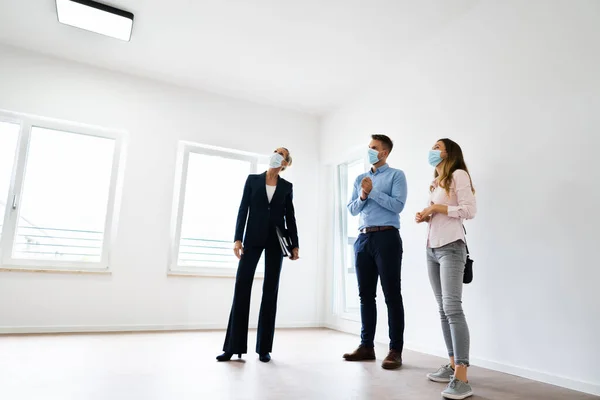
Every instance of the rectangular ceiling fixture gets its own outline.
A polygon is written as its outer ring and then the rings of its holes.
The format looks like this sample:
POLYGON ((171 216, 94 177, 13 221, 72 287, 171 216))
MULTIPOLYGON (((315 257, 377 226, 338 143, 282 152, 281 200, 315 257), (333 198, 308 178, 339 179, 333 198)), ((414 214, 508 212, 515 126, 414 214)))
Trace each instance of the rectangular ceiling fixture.
POLYGON ((130 41, 134 16, 132 13, 90 0, 56 0, 58 19, 61 23, 119 39, 126 41, 130 41))

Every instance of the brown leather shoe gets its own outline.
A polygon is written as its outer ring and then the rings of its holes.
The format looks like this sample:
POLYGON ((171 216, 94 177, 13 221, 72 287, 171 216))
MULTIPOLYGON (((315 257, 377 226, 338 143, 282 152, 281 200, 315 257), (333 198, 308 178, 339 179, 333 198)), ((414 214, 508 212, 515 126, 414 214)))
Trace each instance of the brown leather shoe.
POLYGON ((401 367, 402 365, 402 357, 401 353, 391 348, 387 356, 382 363, 382 368, 390 370, 397 369, 401 367))
POLYGON ((344 354, 343 357, 346 361, 360 361, 375 360, 376 358, 373 346, 371 347, 360 346, 353 352, 344 354))

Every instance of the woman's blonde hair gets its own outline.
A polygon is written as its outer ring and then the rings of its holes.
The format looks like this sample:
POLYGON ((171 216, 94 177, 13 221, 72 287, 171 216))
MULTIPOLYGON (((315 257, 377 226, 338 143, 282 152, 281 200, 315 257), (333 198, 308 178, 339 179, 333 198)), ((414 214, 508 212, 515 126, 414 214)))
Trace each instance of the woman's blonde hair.
POLYGON ((284 157, 285 161, 289 164, 285 167, 282 167, 281 171, 284 171, 286 168, 291 166, 293 160, 291 154, 287 148, 283 147, 281 148, 284 149, 287 153, 288 155, 285 159, 284 157))
MULTIPOLYGON (((461 147, 455 142, 449 139, 445 138, 438 140, 444 143, 446 149, 447 157, 441 162, 441 174, 438 174, 437 168, 435 169, 434 176, 439 186, 445 189, 448 196, 450 195, 450 188, 453 178, 453 173, 457 170, 464 170, 468 175, 470 180, 472 193, 476 193, 472 183, 471 177, 464 159, 461 147)), ((434 186, 430 186, 430 191, 434 191, 434 186)))

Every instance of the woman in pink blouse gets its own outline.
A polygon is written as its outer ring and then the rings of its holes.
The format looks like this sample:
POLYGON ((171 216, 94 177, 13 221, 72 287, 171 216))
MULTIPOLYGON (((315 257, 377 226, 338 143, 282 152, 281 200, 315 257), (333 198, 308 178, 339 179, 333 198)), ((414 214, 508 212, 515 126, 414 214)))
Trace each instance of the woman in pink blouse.
POLYGON ((450 360, 449 364, 441 367, 438 371, 426 375, 431 381, 448 383, 448 387, 442 392, 442 397, 450 399, 464 399, 473 395, 473 391, 467 379, 467 368, 469 364, 469 331, 462 307, 462 296, 463 276, 467 254, 463 220, 474 218, 476 211, 475 191, 460 146, 450 139, 441 139, 433 147, 429 154, 429 162, 435 169, 434 180, 430 187, 430 206, 416 214, 416 223, 428 222, 427 257, 429 278, 439 307, 443 333, 450 360))

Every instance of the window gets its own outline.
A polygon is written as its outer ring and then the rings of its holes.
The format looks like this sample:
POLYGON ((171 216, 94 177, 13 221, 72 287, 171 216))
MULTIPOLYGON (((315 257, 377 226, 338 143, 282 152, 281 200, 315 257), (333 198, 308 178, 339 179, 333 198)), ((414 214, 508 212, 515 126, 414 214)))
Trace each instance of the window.
POLYGON ((3 218, 0 240, 2 268, 47 269, 105 271, 109 268, 109 248, 115 196, 120 144, 120 135, 103 130, 15 114, 0 113, 0 208, 3 218))
POLYGON ((249 174, 266 170, 266 157, 229 150, 217 149, 181 142, 174 205, 176 216, 173 231, 172 257, 169 272, 208 275, 234 275, 238 262, 233 253, 233 237, 240 203, 245 182, 249 174))
POLYGON ((335 265, 338 270, 335 275, 338 288, 335 292, 340 296, 337 302, 340 306, 338 308, 342 315, 357 315, 359 310, 359 299, 355 268, 354 243, 358 236, 359 218, 351 215, 347 209, 347 205, 352 196, 353 188, 356 178, 368 169, 363 158, 358 158, 338 165, 336 175, 337 180, 336 207, 338 216, 336 226, 336 240, 338 244, 335 256, 336 260, 335 265))
POLYGON ((0 222, 0 242, 2 239, 2 235, 7 206, 7 202, 10 201, 9 197, 9 193, 16 155, 17 145, 19 137, 20 125, 17 123, 4 122, 0 120, 0 218, 3 218, 0 222))

